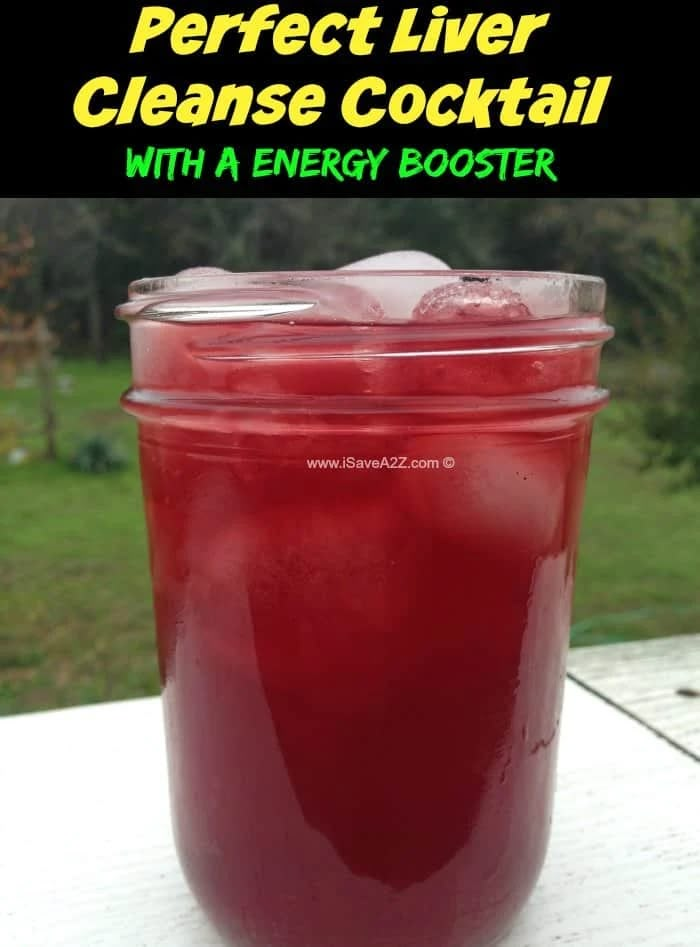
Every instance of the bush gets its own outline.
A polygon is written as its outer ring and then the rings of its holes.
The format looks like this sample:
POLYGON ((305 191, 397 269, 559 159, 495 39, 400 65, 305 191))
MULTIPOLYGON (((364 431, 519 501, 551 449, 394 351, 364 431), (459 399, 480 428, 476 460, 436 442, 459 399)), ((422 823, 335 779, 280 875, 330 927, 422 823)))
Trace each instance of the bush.
POLYGON ((696 485, 700 483, 700 381, 689 370, 687 379, 676 398, 647 403, 644 415, 644 428, 649 444, 646 459, 649 466, 661 463, 682 473, 682 485, 696 485))
POLYGON ((120 447, 114 443, 106 436, 102 434, 93 434, 83 439, 78 445, 70 461, 70 466, 81 472, 95 474, 106 473, 123 469, 126 465, 126 458, 120 447))

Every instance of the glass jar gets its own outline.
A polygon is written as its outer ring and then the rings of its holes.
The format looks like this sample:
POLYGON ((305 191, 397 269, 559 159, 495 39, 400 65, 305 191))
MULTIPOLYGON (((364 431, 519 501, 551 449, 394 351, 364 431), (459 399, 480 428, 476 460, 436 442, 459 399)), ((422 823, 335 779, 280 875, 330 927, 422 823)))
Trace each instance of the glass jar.
POLYGON ((536 883, 548 841, 577 543, 593 416, 608 397, 596 384, 601 344, 613 334, 603 318, 604 283, 596 278, 554 273, 355 271, 232 274, 212 272, 136 282, 118 314, 130 323, 134 380, 123 406, 137 417, 163 691, 173 817, 179 857, 193 892, 225 938, 240 947, 482 947, 506 933, 536 883))

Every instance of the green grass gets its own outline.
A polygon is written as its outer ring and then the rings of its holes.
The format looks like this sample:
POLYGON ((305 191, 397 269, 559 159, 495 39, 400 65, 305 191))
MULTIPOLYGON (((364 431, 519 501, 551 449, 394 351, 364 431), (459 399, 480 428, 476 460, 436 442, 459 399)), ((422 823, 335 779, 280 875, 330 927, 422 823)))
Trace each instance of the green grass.
MULTIPOLYGON (((118 396, 129 382, 128 361, 116 360, 97 367, 89 362, 65 361, 58 373, 73 378, 72 390, 58 394, 61 456, 67 459, 80 437, 101 431, 120 442, 130 460, 126 471, 94 476, 73 471, 63 462, 51 464, 35 459, 20 466, 0 465, 0 714, 156 693, 157 681, 146 543, 135 449, 135 424, 119 409, 118 396)), ((641 474, 635 440, 629 434, 625 406, 612 404, 597 420, 580 548, 573 636, 575 645, 700 631, 700 585, 697 581, 697 564, 700 560, 700 489, 674 490, 670 475, 659 470, 641 474)), ((22 444, 37 452, 42 448, 36 409, 36 388, 0 392, 0 427, 18 426, 22 444)))
POLYGON ((574 644, 595 644, 700 631, 700 584, 697 580, 697 565, 700 560, 700 531, 697 526, 700 509, 700 487, 679 489, 674 475, 665 470, 641 471, 638 441, 629 431, 634 422, 623 406, 613 403, 596 419, 579 553, 572 638, 574 644))
MULTIPOLYGON (((125 471, 95 475, 75 472, 64 462, 48 463, 37 459, 16 468, 0 463, 0 668, 0 713, 120 698, 156 693, 157 684, 146 542, 136 456, 135 424, 119 408, 118 397, 129 382, 128 362, 121 359, 98 367, 88 362, 67 361, 59 366, 59 374, 72 377, 72 390, 58 395, 61 458, 68 458, 80 438, 95 432, 107 433, 123 446, 130 462, 125 471)), ((19 421, 24 433, 20 442, 38 452, 42 443, 36 420, 36 389, 0 391, 0 418, 10 416, 19 421)))

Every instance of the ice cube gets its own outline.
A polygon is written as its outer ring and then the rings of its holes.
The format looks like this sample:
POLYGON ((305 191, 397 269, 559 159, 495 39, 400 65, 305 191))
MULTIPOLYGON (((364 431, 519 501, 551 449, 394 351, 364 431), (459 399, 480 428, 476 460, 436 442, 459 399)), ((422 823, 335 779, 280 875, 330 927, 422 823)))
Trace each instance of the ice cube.
POLYGON ((443 261, 429 254, 419 251, 404 250, 381 254, 350 263, 340 269, 340 272, 361 272, 353 281, 354 285, 361 287, 377 299, 383 308, 385 320, 408 322, 417 300, 431 290, 441 285, 445 281, 443 276, 417 275, 424 271, 449 271, 450 267, 443 261), (400 275, 388 274, 384 271, 407 271, 400 275), (378 271, 376 276, 370 275, 373 270, 378 271))
POLYGON ((390 252, 373 256, 346 264, 340 269, 374 270, 413 270, 417 271, 434 270, 449 270, 450 266, 440 259, 434 256, 421 251, 405 250, 390 252))
POLYGON ((270 321, 279 321, 274 312, 275 307, 288 304, 289 312, 284 321, 314 324, 344 323, 372 324, 382 320, 384 314, 380 301, 362 286, 355 283, 338 279, 301 276, 275 281, 269 290, 263 285, 260 290, 246 290, 253 295, 257 292, 261 299, 267 292, 270 296, 270 321))
POLYGON ((191 267, 181 270, 172 277, 173 286, 177 291, 198 292, 215 290, 229 287, 235 276, 232 272, 219 267, 201 266, 197 267, 191 267))
POLYGON ((213 501, 193 509, 184 552, 189 564, 189 575, 182 592, 182 609, 191 629, 223 656, 228 651, 237 664, 242 655, 236 623, 239 613, 251 616, 259 672, 269 686, 330 705, 341 702, 349 707, 381 703, 387 670, 398 665, 402 622, 410 606, 401 590, 417 581, 419 565, 402 539, 393 535, 401 528, 401 516, 384 497, 336 496, 335 504, 306 503, 297 496, 295 503, 278 503, 276 497, 265 505, 254 509, 248 492, 237 490, 232 477, 225 493, 223 478, 209 477, 212 487, 222 486, 218 499, 218 526, 214 526, 213 501), (245 497, 246 513, 237 511, 245 497), (362 694, 357 693, 357 681, 363 681, 362 694), (394 541, 399 551, 388 555, 394 541))
POLYGON ((448 322, 455 323, 465 320, 472 322, 481 321, 516 321, 531 318, 531 313, 518 294, 509 289, 488 283, 486 279, 482 280, 476 278, 467 280, 463 279, 431 289, 425 293, 413 310, 413 320, 420 322, 448 322))
POLYGON ((202 266, 200 267, 192 267, 181 270, 174 276, 178 279, 196 279, 202 277, 207 277, 221 275, 230 275, 230 271, 217 267, 212 267, 202 266))
POLYGON ((567 484, 567 448, 565 442, 553 440, 539 444, 504 436, 481 434, 477 445, 472 434, 448 436, 439 435, 417 439, 405 449, 412 457, 437 459, 440 469, 426 471, 404 470, 400 489, 411 513, 451 540, 472 545, 486 554, 500 550, 512 552, 546 554, 561 535, 564 516, 567 484))

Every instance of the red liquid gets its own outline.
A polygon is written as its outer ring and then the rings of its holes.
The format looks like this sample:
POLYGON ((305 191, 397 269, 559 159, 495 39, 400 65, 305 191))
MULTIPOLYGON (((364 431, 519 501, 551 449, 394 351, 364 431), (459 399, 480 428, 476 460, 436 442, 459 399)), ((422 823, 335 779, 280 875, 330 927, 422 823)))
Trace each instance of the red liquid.
MULTIPOLYGON (((164 690, 173 812, 179 855, 193 891, 230 943, 260 947, 478 947, 506 933, 531 891, 543 861, 549 829, 578 526, 586 473, 592 412, 603 400, 594 389, 598 349, 541 355, 324 359, 301 358, 310 329, 273 328, 296 338, 293 356, 283 363, 231 361, 252 332, 260 345, 260 326, 229 328, 134 324, 135 352, 158 346, 159 361, 134 356, 135 388, 157 389, 176 377, 178 392, 235 397, 277 393, 278 401, 235 411, 212 405, 129 404, 140 417, 141 458, 151 549, 160 664, 164 690), (376 470, 309 469, 307 458, 389 458, 376 470), (429 409, 376 401, 400 394, 444 396, 429 409), (461 392, 472 398, 461 412, 443 397, 461 392), (568 388, 543 408, 536 393, 568 388), (436 469, 409 469, 416 459, 439 461, 436 469), (294 396, 321 396, 294 413, 294 396), (334 394, 344 399, 342 412, 323 399, 334 394)), ((334 328, 313 327, 322 353, 332 352, 334 328)), ((392 348, 378 329, 376 352, 392 348)))

